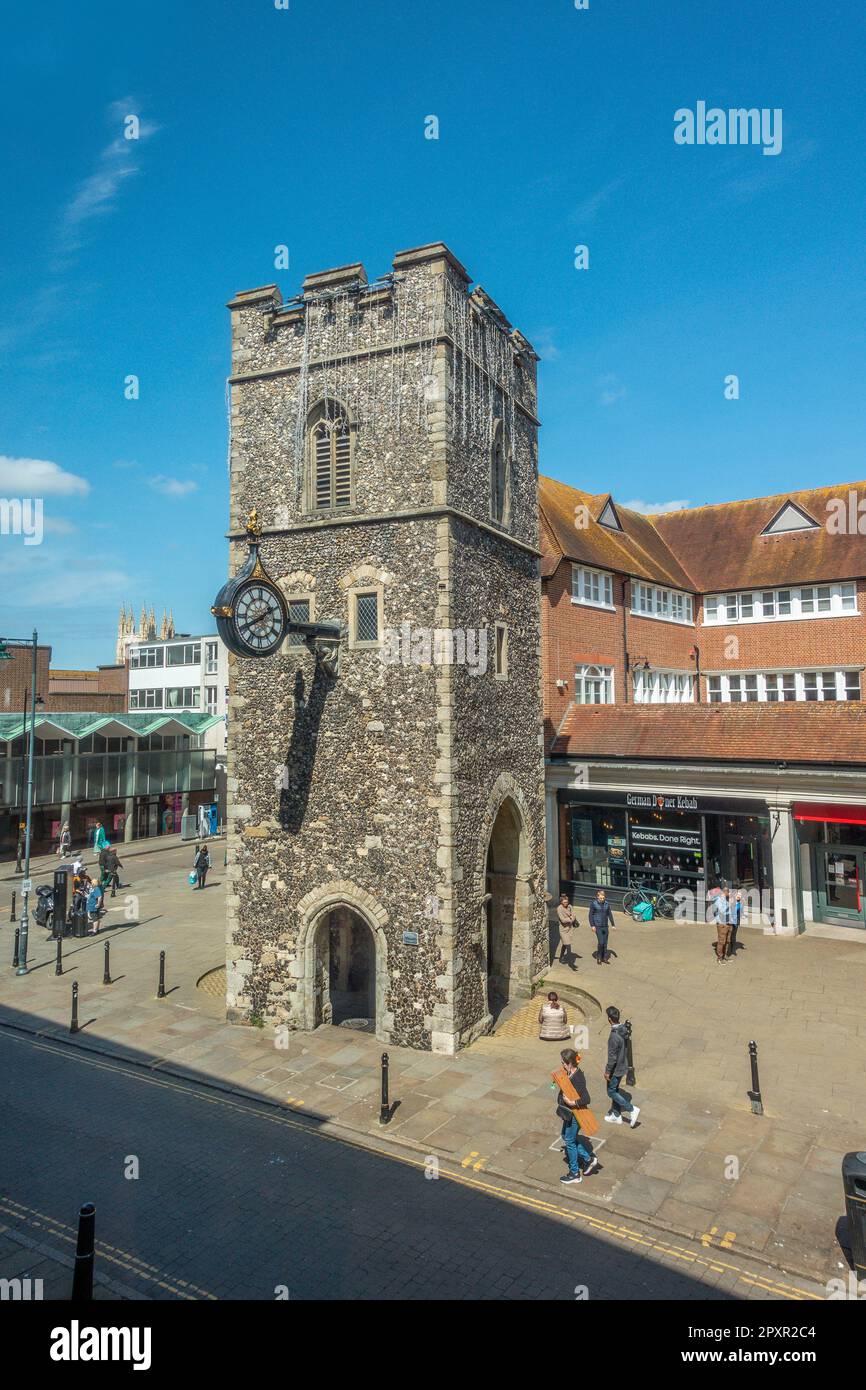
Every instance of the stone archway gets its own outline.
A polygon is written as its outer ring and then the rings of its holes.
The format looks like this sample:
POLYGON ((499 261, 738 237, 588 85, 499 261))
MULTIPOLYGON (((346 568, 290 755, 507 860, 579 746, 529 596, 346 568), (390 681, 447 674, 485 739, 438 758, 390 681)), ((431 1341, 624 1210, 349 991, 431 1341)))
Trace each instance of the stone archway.
POLYGON ((316 932, 315 1026, 325 1023, 339 1025, 356 1019, 361 1026, 375 1027, 376 1009, 376 940, 364 918, 350 908, 341 906, 322 914, 316 932))
POLYGON ((506 794, 501 798, 490 828, 485 865, 486 924, 484 953, 488 1012, 494 1016, 514 997, 527 997, 531 992, 531 924, 530 853, 524 819, 515 798, 506 794))
POLYGON ((338 1023, 352 1017, 371 1019, 378 1038, 389 1042, 393 1026, 393 1015, 388 1012, 388 946, 384 929, 389 914, 367 891, 350 881, 337 881, 310 892, 298 904, 300 927, 296 970, 298 974, 297 1013, 302 1028, 309 1032, 323 1023, 338 1023))

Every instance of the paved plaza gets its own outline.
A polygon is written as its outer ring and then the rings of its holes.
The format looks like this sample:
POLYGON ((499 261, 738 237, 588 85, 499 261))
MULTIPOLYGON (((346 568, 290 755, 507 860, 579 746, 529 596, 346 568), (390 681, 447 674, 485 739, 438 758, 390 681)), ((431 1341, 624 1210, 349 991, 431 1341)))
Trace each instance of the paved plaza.
MULTIPOLYGON (((392 1120, 384 1131, 379 1127, 381 1044, 369 1034, 332 1026, 288 1037, 286 1047, 263 1029, 226 1026, 220 996, 197 983, 221 965, 223 933, 222 845, 215 843, 209 887, 196 893, 186 883, 190 846, 125 856, 124 892, 113 903, 100 939, 64 942, 63 976, 55 976, 55 947, 38 928, 31 932, 30 975, 17 978, 6 963, 0 981, 0 1021, 7 1026, 7 1083, 29 1048, 50 1048, 37 1067, 77 1078, 73 1064, 104 1067, 105 1086, 148 1093, 147 1113, 157 1102, 152 1080, 181 1087, 193 1126, 217 1104, 253 1106, 245 1121, 255 1131, 280 1119, 298 1144, 326 1138, 348 1143, 346 1164, 402 1161, 416 1176, 432 1163, 487 1201, 546 1214, 545 1226, 592 1232, 606 1252, 622 1243, 626 1229, 661 1261, 690 1261, 706 1298, 704 1277, 736 1279, 736 1296, 745 1296, 741 1273, 769 1297, 820 1296, 827 1279, 845 1275, 841 1154, 863 1147, 866 1110, 866 1026, 859 1003, 866 980, 866 943, 806 936, 792 941, 743 929, 737 960, 721 968, 714 963, 710 927, 657 922, 645 927, 618 917, 611 966, 596 966, 582 908, 576 973, 555 965, 546 980, 568 999, 572 1022, 586 1028, 583 1067, 595 1113, 604 1114, 605 1005, 615 1002, 634 1025, 636 1084, 631 1090, 643 1113, 636 1129, 601 1124, 595 1143, 601 1169, 575 1188, 560 1190, 561 1161, 549 1074, 559 1049, 535 1037, 535 1003, 515 1003, 500 1018, 496 1033, 455 1057, 390 1048, 392 1120), (765 1114, 751 1114, 747 1044, 757 1040, 765 1114), (79 984, 80 1033, 68 1035, 71 982, 79 984), (159 951, 166 950, 166 999, 156 1000, 159 951), (104 940, 111 941, 111 985, 103 985, 104 940)), ((88 1163, 94 1114, 75 1090, 53 1087, 68 1112, 54 1121, 56 1141, 88 1163)), ((11 963, 10 880, 0 870, 0 946, 11 963)), ((99 1145, 111 1135, 111 1106, 103 1107, 102 1082, 96 1089, 99 1145)), ((26 1185, 8 1190, 3 1197, 38 1209, 26 1185)), ((7 1087, 12 1129, 22 1093, 7 1087)), ((419 1181, 412 1201, 426 1203, 433 1185, 419 1181)), ((68 1208, 87 1196, 66 1186, 68 1208)), ((129 1295, 154 1296, 135 1278, 129 1295)), ((3 1208, 10 1231, 26 1225, 3 1208)), ((564 1297, 545 1282, 542 1297, 564 1297)), ((249 1297, 272 1296, 250 1285, 249 1297)), ((198 1152, 212 1143, 198 1135, 198 1152)))

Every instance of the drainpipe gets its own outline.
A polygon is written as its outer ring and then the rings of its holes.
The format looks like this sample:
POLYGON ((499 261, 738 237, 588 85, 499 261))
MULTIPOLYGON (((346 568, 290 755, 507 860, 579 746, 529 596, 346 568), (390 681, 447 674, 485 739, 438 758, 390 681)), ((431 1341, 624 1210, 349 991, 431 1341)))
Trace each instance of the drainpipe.
POLYGON ((629 664, 628 641, 628 628, 627 621, 629 598, 629 577, 623 576, 623 642, 624 664, 624 692, 623 697, 624 703, 628 703, 629 697, 629 664))

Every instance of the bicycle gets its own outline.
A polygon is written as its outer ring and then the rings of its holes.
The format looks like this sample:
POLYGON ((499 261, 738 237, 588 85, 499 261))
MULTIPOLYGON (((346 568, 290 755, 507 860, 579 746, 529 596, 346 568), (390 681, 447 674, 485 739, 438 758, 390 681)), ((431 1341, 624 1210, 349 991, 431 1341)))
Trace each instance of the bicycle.
POLYGON ((648 904, 652 907, 654 915, 669 918, 673 917, 676 907, 676 901, 673 895, 667 892, 648 888, 641 885, 637 885, 625 893, 623 900, 623 909, 631 914, 635 920, 642 920, 636 913, 635 909, 648 904))

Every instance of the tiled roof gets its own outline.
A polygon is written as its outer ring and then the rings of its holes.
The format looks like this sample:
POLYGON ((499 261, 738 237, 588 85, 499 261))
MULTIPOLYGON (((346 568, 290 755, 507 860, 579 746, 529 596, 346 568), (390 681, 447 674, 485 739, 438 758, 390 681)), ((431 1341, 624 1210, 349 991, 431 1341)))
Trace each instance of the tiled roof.
POLYGON ((742 501, 726 502, 647 517, 616 505, 623 531, 619 533, 597 523, 608 494, 592 495, 545 477, 540 477, 540 505, 542 517, 543 578, 553 573, 562 558, 700 593, 774 585, 851 579, 866 575, 866 538, 855 529, 849 534, 827 530, 828 502, 836 498, 847 503, 849 492, 866 501, 866 482, 840 484, 742 501), (814 529, 761 535, 788 499, 819 523, 814 529), (590 522, 584 529, 575 524, 576 507, 586 507, 590 522))
POLYGON ((552 757, 570 756, 578 759, 609 758, 672 762, 756 762, 866 765, 866 709, 860 701, 836 703, 757 703, 670 705, 571 705, 552 748, 552 757))
POLYGON ((842 484, 667 513, 653 518, 658 533, 688 570, 698 591, 703 593, 762 585, 851 579, 866 575, 866 538, 857 532, 836 534, 827 529, 828 502, 836 498, 846 502, 850 491, 866 501, 866 482, 842 484), (789 499, 819 524, 813 529, 768 535, 760 534, 789 499))
POLYGON ((621 532, 599 524, 597 518, 603 511, 610 494, 593 495, 541 476, 539 496, 542 519, 543 577, 551 574, 563 556, 593 566, 689 590, 693 588, 692 580, 654 527, 652 519, 617 505, 616 510, 623 528, 621 532), (576 523, 589 517, 589 525, 582 526, 576 523))
MULTIPOLYGON (((102 712, 41 714, 35 718, 37 735, 42 725, 53 730, 47 737, 64 736, 74 740, 79 740, 99 731, 107 725, 121 726, 127 729, 130 735, 141 737, 158 731, 169 723, 184 725, 191 733, 200 734, 219 721, 221 717, 182 711, 172 713, 151 711, 108 714, 102 712)), ((0 715, 0 741, 8 741, 21 736, 25 731, 24 714, 0 715)))

